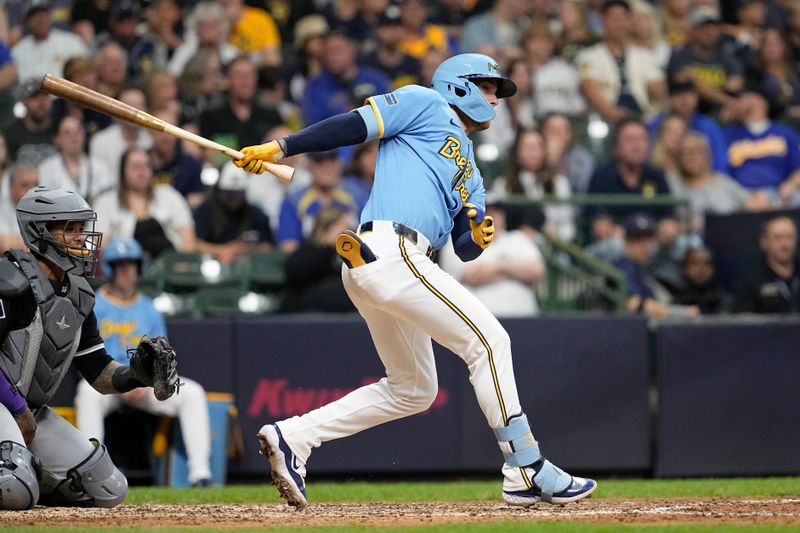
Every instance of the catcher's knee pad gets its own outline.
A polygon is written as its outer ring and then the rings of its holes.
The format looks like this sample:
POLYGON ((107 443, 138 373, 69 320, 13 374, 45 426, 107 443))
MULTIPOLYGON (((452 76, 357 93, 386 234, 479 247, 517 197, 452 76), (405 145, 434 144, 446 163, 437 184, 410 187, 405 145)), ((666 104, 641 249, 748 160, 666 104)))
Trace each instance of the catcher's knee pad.
POLYGON ((114 465, 105 447, 93 439, 96 447, 85 460, 67 472, 67 478, 58 486, 57 491, 64 498, 73 505, 110 508, 119 504, 126 498, 128 490, 127 479, 114 465))
POLYGON ((37 460, 27 448, 17 443, 8 440, 0 442, 0 510, 21 510, 33 508, 39 498, 39 485, 40 471, 37 460))

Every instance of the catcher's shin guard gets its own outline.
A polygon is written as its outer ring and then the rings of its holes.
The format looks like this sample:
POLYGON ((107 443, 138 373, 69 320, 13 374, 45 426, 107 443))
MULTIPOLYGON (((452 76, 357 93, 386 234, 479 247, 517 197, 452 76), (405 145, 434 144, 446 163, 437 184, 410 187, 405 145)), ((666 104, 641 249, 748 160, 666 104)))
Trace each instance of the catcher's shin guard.
POLYGON ((272 482, 276 487, 283 498, 287 500, 288 505, 301 509, 305 508, 307 504, 303 467, 298 464, 296 457, 287 444, 278 426, 274 425, 264 425, 258 434, 261 453, 267 456, 271 466, 272 482))
POLYGON ((126 498, 128 491, 127 479, 114 465, 104 445, 92 439, 96 447, 86 459, 67 472, 67 477, 56 489, 53 500, 53 505, 67 505, 110 508, 118 505, 126 498))
POLYGON ((34 508, 39 498, 39 481, 40 473, 36 459, 27 448, 20 444, 8 440, 0 442, 0 510, 22 510, 34 508))
POLYGON ((533 436, 525 414, 520 414, 509 419, 507 427, 493 428, 499 443, 506 443, 511 452, 504 452, 506 466, 517 468, 527 487, 522 490, 503 490, 503 499, 511 505, 528 506, 540 501, 556 504, 568 503, 588 497, 598 486, 594 480, 572 476, 545 459, 540 450, 539 445, 533 436))

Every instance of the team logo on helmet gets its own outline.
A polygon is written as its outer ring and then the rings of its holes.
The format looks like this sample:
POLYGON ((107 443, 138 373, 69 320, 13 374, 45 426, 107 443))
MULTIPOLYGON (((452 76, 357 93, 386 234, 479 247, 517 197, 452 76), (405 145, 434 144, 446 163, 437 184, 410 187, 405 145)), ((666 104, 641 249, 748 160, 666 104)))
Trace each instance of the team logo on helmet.
POLYGON ((488 70, 498 72, 499 75, 500 70, 499 65, 496 63, 489 62, 488 65, 488 70))

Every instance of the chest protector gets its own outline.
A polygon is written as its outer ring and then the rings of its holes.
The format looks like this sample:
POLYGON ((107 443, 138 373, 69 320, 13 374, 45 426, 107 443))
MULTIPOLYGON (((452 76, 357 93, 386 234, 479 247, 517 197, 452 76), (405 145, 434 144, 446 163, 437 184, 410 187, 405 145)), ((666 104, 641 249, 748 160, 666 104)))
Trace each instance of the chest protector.
POLYGON ((0 369, 26 398, 29 406, 33 409, 45 406, 62 381, 78 348, 81 335, 82 324, 94 307, 94 293, 87 281, 82 277, 69 274, 69 293, 65 296, 56 295, 52 286, 33 254, 12 249, 8 254, 16 263, 30 284, 37 306, 34 318, 26 328, 10 331, 0 350, 0 369))

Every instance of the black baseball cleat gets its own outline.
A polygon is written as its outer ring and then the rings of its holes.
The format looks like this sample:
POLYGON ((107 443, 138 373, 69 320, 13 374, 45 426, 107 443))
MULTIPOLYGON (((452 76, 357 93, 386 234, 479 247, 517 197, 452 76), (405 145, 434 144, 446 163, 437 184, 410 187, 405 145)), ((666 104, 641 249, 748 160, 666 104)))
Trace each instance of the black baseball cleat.
POLYGON ((304 476, 304 468, 300 466, 295 455, 288 446, 277 424, 269 424, 262 427, 258 434, 260 453, 267 456, 271 466, 272 483, 277 489, 282 497, 287 500, 288 505, 295 507, 299 510, 304 509, 308 504, 306 494, 304 476))

